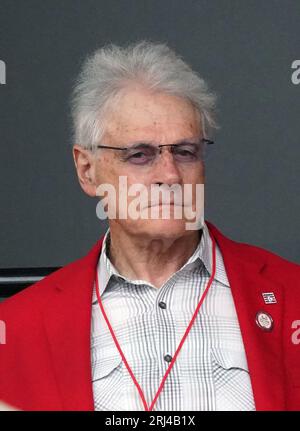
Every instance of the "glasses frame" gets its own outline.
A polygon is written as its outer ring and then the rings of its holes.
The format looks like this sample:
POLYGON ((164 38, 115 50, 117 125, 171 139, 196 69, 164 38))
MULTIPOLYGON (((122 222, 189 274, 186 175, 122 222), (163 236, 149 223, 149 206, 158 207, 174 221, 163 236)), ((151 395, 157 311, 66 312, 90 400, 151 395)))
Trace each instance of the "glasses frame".
MULTIPOLYGON (((211 145, 214 144, 214 141, 207 139, 203 138, 196 142, 195 143, 189 142, 182 142, 175 144, 161 144, 155 147, 160 149, 159 155, 161 152, 162 147, 171 147, 171 151, 172 151, 172 147, 175 147, 183 145, 188 143, 198 145, 196 144, 203 143, 207 145, 211 145)), ((142 141, 140 144, 137 144, 130 147, 118 147, 102 145, 97 145, 96 148, 100 148, 116 150, 123 151, 129 150, 139 146, 139 145, 143 143, 142 141)), ((153 147, 155 146, 151 144, 150 144, 146 144, 153 147)))
MULTIPOLYGON (((101 145, 97 145, 96 148, 104 148, 116 150, 128 150, 136 147, 135 146, 135 145, 131 147, 118 147, 101 145)), ((155 147, 158 147, 156 148, 169 147, 174 147, 182 145, 187 143, 188 142, 180 142, 182 143, 174 144, 161 144, 155 147)), ((215 143, 214 141, 206 139, 202 139, 198 142, 194 143, 188 143, 190 144, 196 144, 196 145, 201 142, 202 142, 208 145, 211 145, 215 143)), ((152 146, 154 145, 150 144, 148 144, 152 146)), ((139 145, 141 144, 137 144, 137 146, 139 145)))

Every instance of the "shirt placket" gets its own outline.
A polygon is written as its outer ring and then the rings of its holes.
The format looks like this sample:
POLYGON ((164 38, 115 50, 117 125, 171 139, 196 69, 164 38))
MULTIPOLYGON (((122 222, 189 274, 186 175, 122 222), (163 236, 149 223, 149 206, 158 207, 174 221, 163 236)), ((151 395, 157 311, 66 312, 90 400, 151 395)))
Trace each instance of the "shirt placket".
MULTIPOLYGON (((173 358, 177 347, 173 311, 170 305, 174 299, 174 295, 176 295, 175 285, 178 278, 178 274, 176 274, 164 285, 159 290, 155 303, 155 309, 159 330, 159 337, 155 340, 157 353, 157 360, 159 372, 159 380, 157 390, 165 374, 168 369, 173 358)), ((180 410, 180 378, 178 371, 177 363, 175 362, 165 382, 159 397, 157 400, 153 410, 180 410)))

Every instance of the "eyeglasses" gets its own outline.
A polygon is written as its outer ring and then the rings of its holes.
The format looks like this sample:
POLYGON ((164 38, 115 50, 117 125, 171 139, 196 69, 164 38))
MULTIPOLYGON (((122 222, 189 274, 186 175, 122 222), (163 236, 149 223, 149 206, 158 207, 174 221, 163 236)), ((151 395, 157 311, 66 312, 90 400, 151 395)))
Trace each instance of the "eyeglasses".
POLYGON ((207 158, 207 150, 208 146, 214 144, 212 140, 202 139, 199 141, 194 143, 188 142, 182 142, 178 144, 164 144, 156 146, 148 143, 139 143, 130 147, 115 147, 111 146, 97 145, 97 148, 104 148, 122 151, 121 160, 132 165, 146 166, 152 164, 158 157, 161 153, 163 147, 170 147, 170 151, 175 161, 184 164, 193 163, 203 161, 207 158))

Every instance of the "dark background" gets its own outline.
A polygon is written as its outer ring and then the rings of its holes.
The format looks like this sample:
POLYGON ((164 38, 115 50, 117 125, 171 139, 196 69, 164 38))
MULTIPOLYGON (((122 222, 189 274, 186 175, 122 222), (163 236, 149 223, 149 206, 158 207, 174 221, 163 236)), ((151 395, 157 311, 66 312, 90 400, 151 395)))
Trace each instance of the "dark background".
POLYGON ((300 0, 250 0, 141 0, 107 1, 82 0, 0 1, 0 59, 6 62, 7 83, 0 86, 0 173, 1 201, 0 268, 18 267, 61 266, 85 254, 107 227, 96 216, 96 200, 84 195, 77 180, 71 152, 71 140, 69 98, 74 79, 85 56, 107 42, 125 44, 142 39, 166 42, 180 54, 204 77, 219 96, 219 122, 221 126, 215 137, 216 143, 214 155, 207 166, 206 201, 206 219, 212 222, 226 235, 235 240, 260 246, 300 264, 299 222, 300 210, 299 185, 300 85, 294 85, 291 80, 293 61, 300 58, 300 0))

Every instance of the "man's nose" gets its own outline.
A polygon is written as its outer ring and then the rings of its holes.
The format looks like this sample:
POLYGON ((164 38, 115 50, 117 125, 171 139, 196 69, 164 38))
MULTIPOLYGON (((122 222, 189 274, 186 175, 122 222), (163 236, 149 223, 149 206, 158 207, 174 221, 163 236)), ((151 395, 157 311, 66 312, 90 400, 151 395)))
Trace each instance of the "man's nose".
POLYGON ((174 184, 178 183, 180 184, 182 180, 180 171, 175 161, 171 152, 171 147, 161 147, 154 167, 155 171, 155 183, 174 184))

